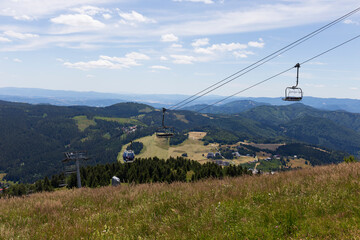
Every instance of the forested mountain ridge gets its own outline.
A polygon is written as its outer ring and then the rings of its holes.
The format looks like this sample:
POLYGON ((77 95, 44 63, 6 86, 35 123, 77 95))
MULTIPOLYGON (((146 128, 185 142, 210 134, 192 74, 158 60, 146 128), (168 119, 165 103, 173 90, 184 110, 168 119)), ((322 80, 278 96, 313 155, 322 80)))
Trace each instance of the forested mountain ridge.
MULTIPOLYGON (((7 178, 12 180, 33 181, 46 175, 51 175, 61 171, 61 161, 63 157, 63 152, 73 150, 89 150, 89 153, 96 163, 103 163, 113 161, 116 159, 117 154, 123 143, 130 141, 124 134, 122 128, 131 124, 123 123, 109 120, 95 119, 93 120, 95 124, 81 131, 73 117, 84 116, 91 119, 97 116, 119 118, 123 118, 138 115, 143 112, 153 111, 153 108, 142 104, 127 103, 117 104, 109 107, 99 108, 78 106, 70 107, 62 107, 47 105, 35 105, 5 102, 0 101, 0 133, 2 137, 0 140, 0 170, 7 173, 7 178)), ((142 136, 153 133, 153 129, 144 129, 140 128, 136 133, 132 133, 130 137, 142 136)))
MULTIPOLYGON (((112 105, 121 102, 133 102, 144 103, 158 108, 171 106, 189 97, 188 95, 172 94, 121 94, 93 92, 84 92, 27 88, 19 88, 7 87, 5 88, 0 88, 0 100, 15 102, 23 102, 33 104, 49 104, 61 106, 83 105, 84 106, 103 107, 112 105)), ((235 97, 225 101, 223 105, 210 107, 205 110, 206 113, 226 113, 228 114, 239 113, 247 109, 260 105, 286 105, 287 103, 283 101, 281 97, 274 98, 264 97, 254 97, 242 98, 235 97), (242 102, 244 104, 238 104, 242 102)), ((360 99, 317 98, 309 96, 305 96, 301 103, 319 109, 334 111, 341 110, 356 113, 360 113, 360 99)), ((223 99, 222 96, 209 95, 203 97, 197 101, 200 106, 190 106, 183 109, 195 111, 207 105, 223 99)))
MULTIPOLYGON (((70 151, 87 150, 93 164, 114 162, 123 145, 135 139, 153 134, 161 124, 162 112, 148 105, 135 103, 121 103, 106 107, 94 107, 78 106, 64 107, 48 105, 35 105, 0 101, 0 164, 0 172, 7 172, 7 179, 26 182, 32 182, 45 176, 49 176, 62 171, 63 152, 70 151), (128 127, 137 125, 136 131, 129 132, 128 127)), ((355 155, 359 150, 360 128, 360 119, 359 114, 321 111, 301 105, 295 104, 281 107, 271 106, 260 106, 236 115, 202 114, 189 111, 167 111, 165 119, 165 125, 174 127, 176 132, 183 133, 194 130, 205 131, 209 134, 203 140, 227 144, 233 144, 239 141, 247 140, 255 142, 304 142, 339 150, 345 150, 355 155)))
POLYGON ((213 105, 215 106, 210 106, 206 104, 202 104, 190 106, 188 107, 184 107, 183 110, 195 111, 199 111, 203 113, 222 114, 236 114, 254 108, 258 106, 266 105, 270 105, 271 104, 260 102, 258 102, 250 100, 236 100, 238 101, 234 101, 220 105, 221 106, 213 105))
POLYGON ((337 124, 344 127, 360 132, 360 114, 356 113, 352 113, 344 111, 330 111, 320 110, 304 105, 300 103, 293 104, 284 106, 261 106, 245 111, 242 115, 259 122, 268 124, 275 125, 283 124, 296 119, 307 115, 310 116, 328 119, 337 124))

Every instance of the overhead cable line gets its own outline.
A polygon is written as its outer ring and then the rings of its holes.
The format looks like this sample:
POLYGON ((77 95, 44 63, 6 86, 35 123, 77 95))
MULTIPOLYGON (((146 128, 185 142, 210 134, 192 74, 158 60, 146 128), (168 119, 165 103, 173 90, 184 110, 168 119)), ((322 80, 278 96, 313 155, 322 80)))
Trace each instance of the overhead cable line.
MULTIPOLYGON (((207 106, 196 111, 197 112, 199 113, 204 110, 210 107, 220 103, 228 99, 246 91, 257 86, 270 80, 289 71, 293 69, 295 67, 291 67, 291 68, 285 70, 268 78, 250 86, 242 90, 224 98, 207 106)), ((356 36, 329 49, 306 60, 299 64, 302 65, 319 57, 342 46, 358 38, 360 38, 360 34, 356 36)))
POLYGON ((295 41, 269 55, 246 67, 229 76, 197 93, 189 97, 170 107, 168 109, 176 110, 182 107, 215 90, 225 85, 243 75, 257 68, 273 59, 286 52, 297 46, 329 28, 359 11, 360 11, 360 7, 354 10, 331 22, 318 29, 295 41), (235 76, 241 73, 241 72, 245 72, 238 76, 235 76))

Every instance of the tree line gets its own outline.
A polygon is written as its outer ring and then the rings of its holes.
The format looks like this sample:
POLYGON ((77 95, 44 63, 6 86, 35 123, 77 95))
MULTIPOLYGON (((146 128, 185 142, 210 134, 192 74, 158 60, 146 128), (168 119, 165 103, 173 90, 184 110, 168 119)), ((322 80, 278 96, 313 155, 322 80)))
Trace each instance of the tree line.
MULTIPOLYGON (((248 174, 252 174, 248 169, 241 166, 229 165, 231 166, 222 167, 212 162, 201 164, 195 161, 182 158, 181 157, 165 160, 154 157, 155 158, 138 159, 130 164, 115 163, 101 164, 94 166, 86 166, 81 168, 80 173, 82 186, 93 188, 110 185, 111 177, 116 176, 124 183, 132 183, 136 184, 162 182, 170 183, 175 182, 192 182, 208 178, 215 178, 234 177, 248 174)), ((50 179, 46 177, 32 184, 15 184, 6 189, 0 196, 20 196, 31 193, 46 191, 51 191, 62 186, 62 184, 66 182, 68 188, 73 188, 77 186, 76 177, 76 173, 66 177, 63 173, 60 174, 54 175, 50 179)))

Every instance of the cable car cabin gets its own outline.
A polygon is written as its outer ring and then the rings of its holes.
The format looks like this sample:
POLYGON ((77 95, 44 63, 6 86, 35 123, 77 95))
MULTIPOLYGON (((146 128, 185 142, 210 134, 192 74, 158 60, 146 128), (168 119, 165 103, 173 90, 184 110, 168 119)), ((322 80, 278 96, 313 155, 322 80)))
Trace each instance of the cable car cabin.
POLYGON ((296 85, 291 87, 287 87, 285 90, 285 97, 282 99, 285 101, 301 101, 303 97, 303 93, 301 88, 298 87, 299 76, 299 72, 300 64, 298 63, 293 67, 297 68, 297 74, 296 81, 296 85))
POLYGON ((303 97, 303 93, 301 88, 295 87, 287 87, 285 90, 285 97, 282 99, 285 101, 301 101, 303 97))
POLYGON ((131 150, 125 150, 123 154, 123 159, 125 163, 130 163, 134 161, 135 159, 135 155, 133 151, 131 150))

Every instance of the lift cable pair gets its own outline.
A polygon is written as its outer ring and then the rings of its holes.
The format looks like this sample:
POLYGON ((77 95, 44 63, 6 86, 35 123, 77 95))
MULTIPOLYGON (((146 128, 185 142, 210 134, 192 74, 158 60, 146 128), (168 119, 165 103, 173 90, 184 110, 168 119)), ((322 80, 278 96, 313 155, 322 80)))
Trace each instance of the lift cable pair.
MULTIPOLYGON (((259 67, 273 59, 281 55, 304 42, 310 39, 329 28, 340 22, 344 20, 350 16, 360 11, 360 6, 352 11, 329 23, 305 36, 269 55, 233 74, 216 83, 193 95, 170 107, 169 109, 173 110, 177 110, 202 97, 229 83, 251 71, 259 67)), ((299 72, 300 64, 296 64, 295 66, 297 69, 297 81, 295 86, 289 87, 285 89, 285 96, 282 100, 289 101, 299 101, 303 98, 303 94, 302 89, 298 87, 299 76, 299 72)), ((156 130, 156 137, 164 137, 166 138, 174 136, 174 131, 172 127, 166 126, 164 122, 167 109, 163 108, 162 111, 162 126, 156 130)), ((203 108, 196 112, 200 112, 209 107, 217 104, 229 98, 239 94, 245 91, 263 83, 282 74, 291 70, 291 68, 262 81, 257 83, 234 94, 214 103, 203 108)), ((345 42, 314 57, 304 62, 303 64, 332 50, 345 44, 359 37, 358 36, 345 42)))
POLYGON ((300 66, 305 64, 321 56, 342 46, 350 42, 359 38, 360 38, 360 34, 356 36, 323 52, 310 58, 305 61, 301 63, 297 63, 295 66, 285 70, 264 80, 257 83, 246 88, 227 97, 222 99, 196 111, 197 112, 199 113, 204 110, 210 107, 218 104, 230 98, 246 91, 259 85, 268 81, 285 73, 290 71, 294 68, 297 68, 297 78, 296 85, 292 87, 288 87, 285 91, 286 91, 290 88, 291 90, 295 90, 297 94, 301 91, 300 96, 296 95, 295 96, 290 93, 285 92, 285 97, 284 96, 283 100, 288 101, 298 101, 302 99, 302 90, 298 87, 299 71, 300 66))
POLYGON ((189 97, 170 107, 169 109, 173 110, 177 110, 202 97, 229 83, 251 71, 257 68, 273 59, 281 55, 295 47, 308 40, 329 28, 340 22, 344 20, 350 16, 360 11, 360 7, 359 7, 335 20, 314 31, 307 35, 280 49, 271 54, 248 66, 227 77, 220 81, 189 97), (241 75, 237 75, 241 73, 241 75))

